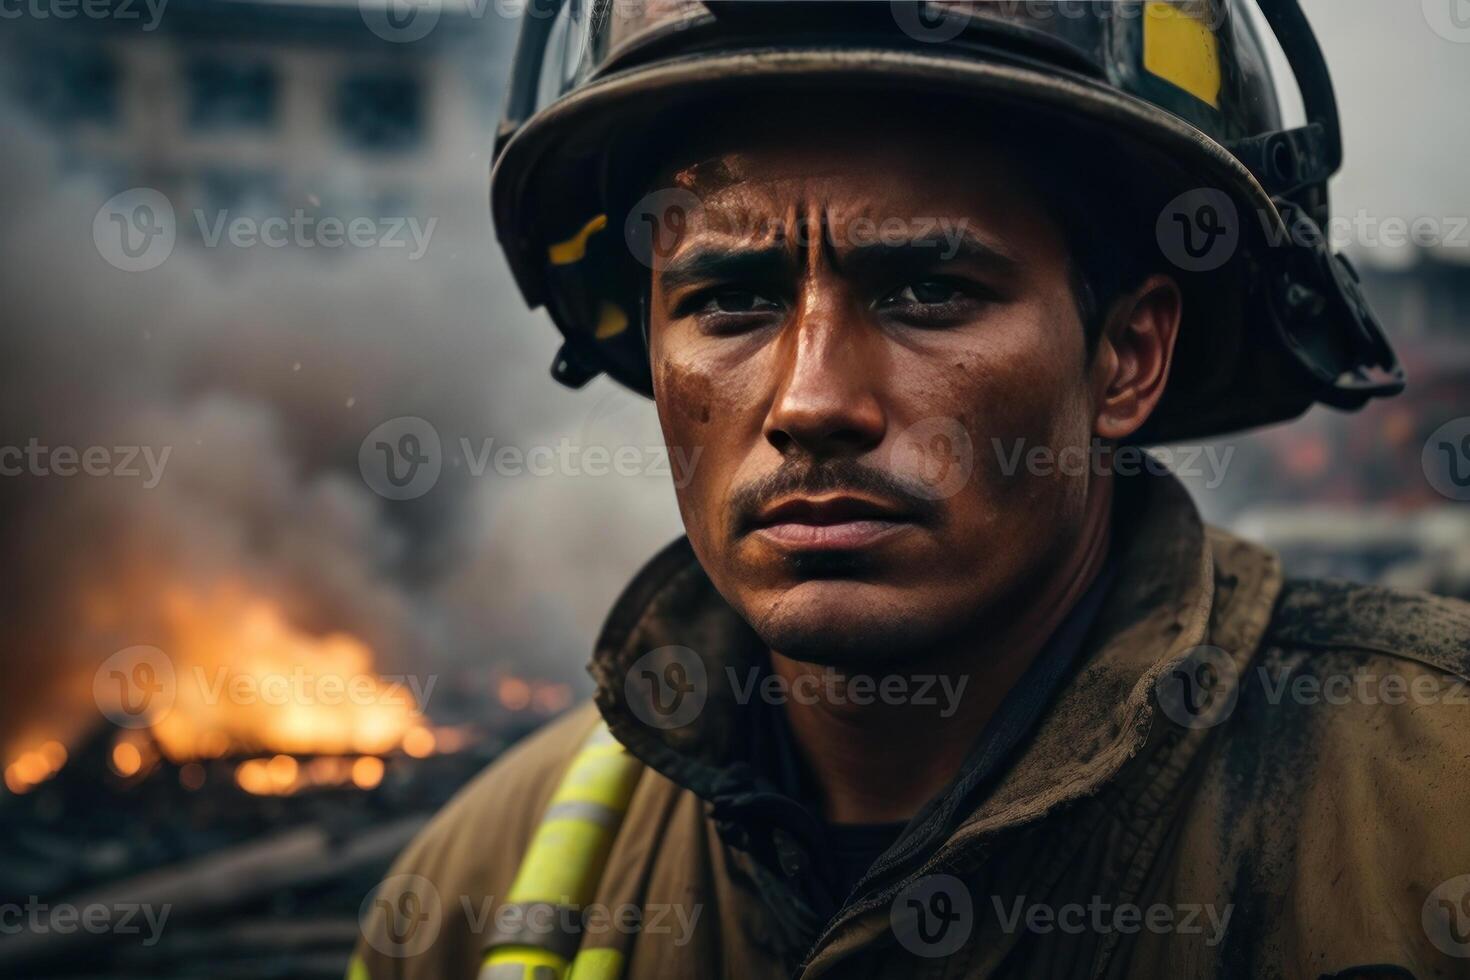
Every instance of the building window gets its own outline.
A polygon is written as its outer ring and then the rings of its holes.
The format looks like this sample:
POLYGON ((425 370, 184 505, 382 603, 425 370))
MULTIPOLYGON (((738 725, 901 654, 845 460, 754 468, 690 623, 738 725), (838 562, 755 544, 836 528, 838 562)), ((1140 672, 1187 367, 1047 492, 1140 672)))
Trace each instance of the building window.
POLYGON ((117 117, 118 111, 120 72, 116 63, 106 52, 98 49, 50 49, 36 53, 30 60, 21 81, 21 90, 26 96, 25 101, 40 118, 58 124, 91 123, 111 124, 117 117))
POLYGON ((338 122, 346 142, 359 149, 374 152, 400 152, 417 146, 424 137, 424 112, 422 87, 418 79, 410 76, 359 75, 342 80, 339 90, 337 112, 338 122))
POLYGON ((195 60, 186 67, 186 83, 189 97, 188 125, 197 130, 225 130, 235 128, 266 128, 274 119, 278 84, 273 66, 263 62, 234 63, 216 58, 195 60))

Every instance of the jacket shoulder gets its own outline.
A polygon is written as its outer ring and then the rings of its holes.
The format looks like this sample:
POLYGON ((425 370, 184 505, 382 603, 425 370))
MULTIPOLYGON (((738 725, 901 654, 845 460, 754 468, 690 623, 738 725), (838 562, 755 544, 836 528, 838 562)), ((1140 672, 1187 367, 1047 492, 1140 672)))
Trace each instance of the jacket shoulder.
POLYGON ((1286 581, 1265 638, 1266 645, 1310 651, 1358 652, 1412 661, 1458 677, 1470 679, 1470 603, 1451 598, 1335 580, 1300 579, 1286 581))
POLYGON ((505 894, 560 778, 600 717, 589 701, 516 744, 457 793, 397 858, 372 900, 372 914, 365 911, 357 956, 368 977, 434 978, 474 975, 479 967, 481 936, 489 927, 488 904, 505 894), (427 914, 418 933, 390 929, 385 919, 393 910, 411 907, 427 914))
POLYGON ((1448 942, 1450 923, 1439 912, 1441 897, 1470 895, 1470 839, 1459 829, 1470 806, 1470 784, 1462 777, 1470 740, 1464 717, 1470 702, 1470 605, 1457 600, 1338 581, 1296 580, 1285 583, 1258 651, 1241 673, 1239 691, 1210 751, 1202 781, 1195 855, 1220 847, 1213 864, 1230 884, 1222 893, 1223 907, 1240 909, 1222 948, 1229 961, 1256 964, 1279 957, 1281 969, 1243 968, 1242 975, 1322 976, 1353 964, 1392 963, 1419 977, 1459 975, 1457 962, 1470 948, 1448 942))

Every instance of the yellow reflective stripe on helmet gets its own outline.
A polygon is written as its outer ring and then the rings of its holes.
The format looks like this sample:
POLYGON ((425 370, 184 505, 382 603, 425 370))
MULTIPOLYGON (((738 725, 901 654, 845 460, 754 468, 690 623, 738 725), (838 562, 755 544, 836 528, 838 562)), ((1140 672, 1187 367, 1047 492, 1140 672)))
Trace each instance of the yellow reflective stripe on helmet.
POLYGON ((578 952, 566 980, 617 980, 623 975, 624 955, 621 950, 609 947, 584 948, 578 952))
POLYGON ((1144 6, 1143 31, 1143 64, 1146 70, 1219 110, 1222 79, 1218 42, 1208 25, 1186 8, 1160 0, 1147 0, 1144 6))
POLYGON ((609 339, 620 334, 627 328, 629 321, 627 314, 616 304, 604 301, 601 305, 599 313, 599 318, 595 328, 594 335, 596 339, 601 340, 609 339))
POLYGON ((549 261, 554 265, 568 265, 582 260, 585 256, 587 242, 591 235, 604 229, 607 224, 607 214, 599 214, 590 220, 572 237, 564 241, 551 245, 548 250, 549 261))
POLYGON ((345 980, 372 980, 363 960, 358 956, 354 955, 349 962, 345 980))
POLYGON ((477 980, 563 980, 567 977, 568 961, 563 957, 550 951, 530 946, 504 946, 491 950, 483 959, 477 980))

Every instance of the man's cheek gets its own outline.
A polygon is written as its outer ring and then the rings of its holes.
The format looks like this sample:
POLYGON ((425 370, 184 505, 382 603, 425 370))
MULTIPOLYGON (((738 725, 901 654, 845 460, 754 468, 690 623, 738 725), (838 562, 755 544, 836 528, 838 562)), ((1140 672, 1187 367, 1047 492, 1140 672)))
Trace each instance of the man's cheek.
POLYGON ((667 345, 657 345, 654 349, 656 370, 655 395, 666 430, 672 427, 681 432, 710 424, 712 417, 712 405, 716 391, 714 378, 695 363, 685 363, 686 359, 680 357, 679 344, 672 342, 672 349, 667 345))

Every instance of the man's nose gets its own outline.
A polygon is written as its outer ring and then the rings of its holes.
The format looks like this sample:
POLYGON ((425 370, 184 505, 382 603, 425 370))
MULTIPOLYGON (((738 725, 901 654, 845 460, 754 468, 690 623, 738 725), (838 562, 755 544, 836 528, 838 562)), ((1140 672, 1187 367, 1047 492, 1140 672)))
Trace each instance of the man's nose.
POLYGON ((879 392, 883 369, 881 338, 861 321, 861 312, 853 310, 837 296, 805 295, 792 321, 788 323, 777 343, 778 385, 763 428, 767 441, 784 456, 803 453, 820 458, 861 455, 882 444, 887 423, 879 392))

